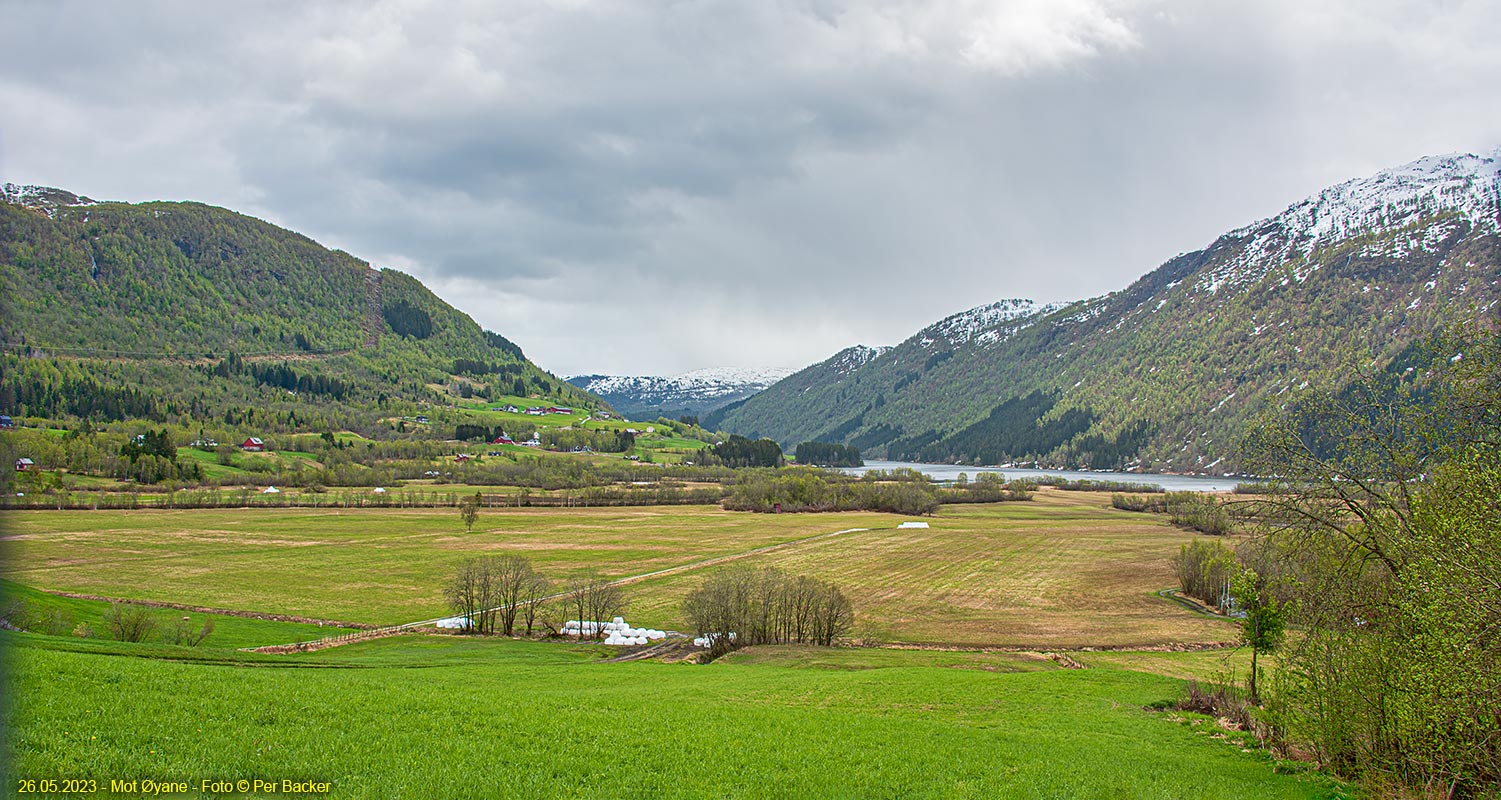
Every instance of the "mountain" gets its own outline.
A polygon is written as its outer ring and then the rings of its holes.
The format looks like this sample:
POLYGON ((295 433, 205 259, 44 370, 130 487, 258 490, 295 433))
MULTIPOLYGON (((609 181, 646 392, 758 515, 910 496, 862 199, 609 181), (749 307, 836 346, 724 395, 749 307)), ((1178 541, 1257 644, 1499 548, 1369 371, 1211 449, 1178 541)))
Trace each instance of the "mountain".
POLYGON ((1121 291, 1060 306, 1034 307, 1024 301, 1003 301, 948 317, 851 371, 818 364, 725 411, 715 422, 725 430, 769 436, 787 445, 810 439, 854 444, 871 456, 986 464, 1025 461, 1059 466, 1224 472, 1236 469, 1235 444, 1253 417, 1309 385, 1336 389, 1354 369, 1381 369, 1431 333, 1455 322, 1493 317, 1501 285, 1501 154, 1432 156, 1332 187, 1273 216, 1225 234, 1203 249, 1174 257, 1121 291))
POLYGON ((381 420, 420 406, 449 405, 461 397, 530 395, 587 407, 601 402, 529 362, 518 346, 443 302, 414 278, 323 247, 305 236, 229 210, 191 202, 116 203, 96 201, 58 189, 4 184, 0 197, 0 413, 59 418, 239 419, 260 417, 269 429, 296 429, 315 417, 321 425, 377 431, 381 420))
POLYGON ((626 416, 633 419, 677 418, 685 415, 702 416, 728 405, 745 399, 786 377, 793 370, 787 369, 707 368, 671 377, 586 375, 568 378, 569 382, 604 399, 626 416))
MULTIPOLYGON (((814 387, 831 385, 854 373, 891 348, 856 345, 845 349, 826 360, 797 372, 774 384, 779 397, 788 397, 793 405, 801 395, 814 387)), ((723 429, 725 420, 731 418, 742 421, 759 419, 753 414, 748 416, 741 413, 741 409, 748 405, 753 396, 725 405, 704 417, 703 424, 708 429, 723 429)), ((796 420, 782 420, 792 425, 782 429, 784 448, 792 446, 788 442, 812 441, 811 437, 798 439, 796 420)), ((751 438, 758 438, 763 435, 758 428, 752 427, 743 431, 751 438)), ((784 404, 778 403, 771 407, 782 408, 784 404)))

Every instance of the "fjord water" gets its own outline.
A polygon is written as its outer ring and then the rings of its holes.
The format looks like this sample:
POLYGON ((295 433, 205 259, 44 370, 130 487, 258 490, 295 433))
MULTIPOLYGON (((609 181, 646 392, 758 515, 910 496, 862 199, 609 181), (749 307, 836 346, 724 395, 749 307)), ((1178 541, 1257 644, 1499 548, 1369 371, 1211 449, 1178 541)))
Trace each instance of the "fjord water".
POLYGON ((1231 490, 1245 478, 1103 471, 1097 472, 938 464, 875 460, 870 460, 862 467, 842 469, 848 474, 861 475, 870 470, 916 469, 938 482, 955 481, 961 472, 971 477, 983 472, 1000 473, 1011 479, 1054 477, 1070 480, 1121 481, 1159 486, 1167 491, 1193 491, 1210 492, 1231 490))

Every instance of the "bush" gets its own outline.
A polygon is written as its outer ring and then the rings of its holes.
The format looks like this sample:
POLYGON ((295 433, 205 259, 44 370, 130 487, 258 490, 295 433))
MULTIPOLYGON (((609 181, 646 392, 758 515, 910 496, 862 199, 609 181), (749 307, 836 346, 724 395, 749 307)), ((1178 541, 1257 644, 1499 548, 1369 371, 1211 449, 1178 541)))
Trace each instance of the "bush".
POLYGON ((779 508, 785 512, 817 512, 867 510, 913 515, 928 515, 936 510, 940 502, 937 488, 925 476, 920 480, 901 479, 889 481, 862 479, 810 468, 788 468, 774 472, 769 470, 743 473, 723 505, 728 510, 771 512, 779 508))
POLYGON ((157 622, 153 615, 143 606, 127 604, 112 604, 109 611, 104 615, 104 623, 112 638, 118 641, 138 643, 146 640, 156 630, 157 622))
POLYGON ((1168 492, 1165 500, 1167 512, 1173 524, 1213 535, 1226 535, 1234 530, 1228 513, 1216 498, 1196 492, 1168 492))
POLYGON ((1167 513, 1167 499, 1162 496, 1148 496, 1116 493, 1112 495, 1112 506, 1118 509, 1136 512, 1167 513))
POLYGON ((183 616, 176 621, 171 628, 164 636, 164 640, 170 644, 195 647, 201 644, 214 630, 213 617, 206 616, 202 625, 196 631, 189 616, 183 616))
POLYGON ((1222 610, 1228 605, 1229 583, 1237 564, 1234 552, 1220 542, 1197 539, 1182 546, 1178 554, 1172 558, 1172 564, 1179 581, 1182 593, 1222 610))

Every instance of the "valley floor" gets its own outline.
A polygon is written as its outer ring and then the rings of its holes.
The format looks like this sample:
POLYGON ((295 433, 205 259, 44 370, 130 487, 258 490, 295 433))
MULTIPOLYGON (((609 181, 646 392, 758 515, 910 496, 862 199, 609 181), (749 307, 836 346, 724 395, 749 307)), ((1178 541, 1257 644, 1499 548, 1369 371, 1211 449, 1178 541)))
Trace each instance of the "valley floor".
MULTIPOLYGON (((751 515, 700 508, 488 510, 470 535, 451 511, 402 509, 333 512, 309 510, 18 512, 5 515, 6 596, 21 598, 60 635, 0 632, 9 671, 7 734, 15 779, 182 780, 198 795, 204 780, 326 781, 335 797, 1288 797, 1340 797, 1345 790, 1298 765, 1282 765, 1208 721, 1150 709, 1180 697, 1185 677, 1244 672, 1244 651, 1174 651, 1235 638, 1230 621, 1199 615, 1155 593, 1174 583, 1166 560, 1190 535, 1151 516, 1110 509, 1108 495, 1043 491, 1031 502, 944 508, 927 529, 897 529, 903 518, 883 514, 751 515), (380 624, 440 616, 443 581, 461 560, 485 553, 522 553, 553 578, 589 571, 613 578, 720 558, 814 575, 842 586, 857 607, 856 639, 884 646, 750 648, 709 664, 605 661, 615 651, 596 645, 408 634, 300 655, 265 655, 236 648, 301 640, 322 630, 304 623, 221 617, 204 645, 126 644, 68 634, 103 627, 108 603, 46 595, 45 589, 380 624)), ((714 565, 632 583, 630 621, 685 630, 679 601, 714 565)), ((156 611, 164 628, 182 611, 156 611)))

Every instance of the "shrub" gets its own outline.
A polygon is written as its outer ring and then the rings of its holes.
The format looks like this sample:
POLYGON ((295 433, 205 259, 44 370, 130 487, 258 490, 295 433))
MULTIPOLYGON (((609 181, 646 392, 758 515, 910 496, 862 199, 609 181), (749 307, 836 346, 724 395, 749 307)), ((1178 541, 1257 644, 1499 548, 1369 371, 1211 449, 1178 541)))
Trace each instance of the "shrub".
POLYGON ((1172 524, 1213 535, 1225 535, 1232 532, 1233 528, 1229 515, 1222 505, 1214 497, 1195 492, 1171 492, 1166 495, 1166 509, 1172 524))
POLYGON ((1228 604, 1229 583, 1237 564, 1235 554, 1221 542, 1198 539, 1182 546, 1178 554, 1172 558, 1172 564, 1179 580, 1181 591, 1185 594, 1217 608, 1224 609, 1228 604))
POLYGON ((104 623, 112 638, 119 641, 138 643, 146 640, 157 627, 156 619, 145 607, 131 604, 112 604, 109 611, 104 615, 104 623))
POLYGON ((1117 493, 1112 495, 1112 506, 1115 508, 1135 512, 1166 513, 1167 509, 1166 497, 1160 496, 1148 496, 1133 494, 1125 494, 1117 493))

